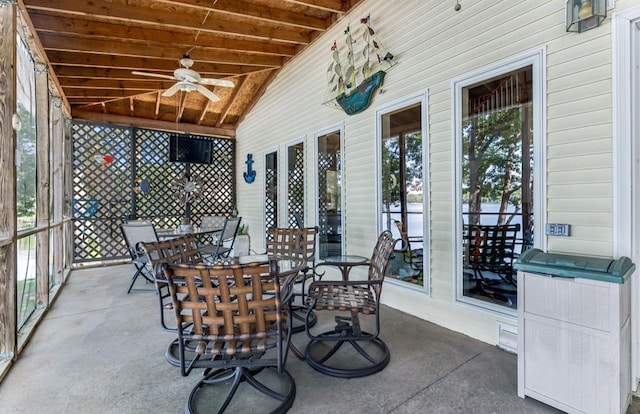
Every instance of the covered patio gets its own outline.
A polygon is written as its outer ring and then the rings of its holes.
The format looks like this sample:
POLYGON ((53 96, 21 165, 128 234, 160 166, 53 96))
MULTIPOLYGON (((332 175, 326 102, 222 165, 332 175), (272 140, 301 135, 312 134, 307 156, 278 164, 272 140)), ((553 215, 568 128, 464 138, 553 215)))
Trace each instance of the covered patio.
MULTIPOLYGON (((369 257, 374 238, 388 230, 405 241, 384 281, 382 336, 391 350, 391 364, 374 376, 347 380, 325 377, 290 354, 287 366, 299 387, 292 412, 433 412, 542 413, 558 411, 523 393, 517 355, 542 355, 540 360, 565 369, 563 377, 543 368, 528 373, 547 388, 575 399, 586 413, 605 400, 613 412, 640 413, 640 288, 637 271, 624 280, 615 301, 598 289, 577 314, 611 315, 612 335, 601 341, 598 356, 581 334, 532 331, 539 347, 525 347, 525 277, 514 265, 529 248, 551 254, 640 263, 640 118, 636 115, 640 104, 640 7, 637 0, 542 0, 515 4, 507 0, 402 0, 103 0, 0 0, 0 211, 0 412, 179 412, 200 373, 185 377, 163 357, 172 336, 159 327, 155 292, 125 292, 133 271, 118 226, 128 220, 149 220, 160 229, 199 228, 203 217, 239 217, 251 253, 265 252, 273 228, 318 228, 317 262, 345 255, 369 257)), ((544 310, 572 302, 565 291, 549 289, 531 301, 544 310)), ((557 396, 539 394, 545 402, 568 408, 557 396)), ((299 332, 293 340, 302 349, 308 339, 299 332)), ((593 339, 609 329, 598 325, 593 339)), ((583 279, 575 271, 566 281, 583 279)))
MULTIPOLYGON (((181 413, 188 393, 199 379, 202 371, 195 371, 188 377, 181 377, 178 369, 164 361, 164 352, 173 335, 162 330, 157 316, 157 296, 152 292, 124 293, 132 271, 131 265, 79 270, 70 275, 66 286, 41 323, 29 346, 0 385, 0 406, 5 413, 24 413, 45 412, 49 414, 102 413, 181 413)), ((286 366, 296 380, 297 394, 291 413, 473 413, 558 413, 561 412, 531 398, 522 399, 517 396, 517 368, 516 355, 385 306, 382 310, 382 337, 391 348, 391 363, 378 374, 364 378, 344 379, 322 375, 290 354, 286 366)), ((307 340, 303 332, 294 335, 296 345, 303 347, 307 340)), ((640 403, 636 403, 627 413, 640 413, 640 403)))

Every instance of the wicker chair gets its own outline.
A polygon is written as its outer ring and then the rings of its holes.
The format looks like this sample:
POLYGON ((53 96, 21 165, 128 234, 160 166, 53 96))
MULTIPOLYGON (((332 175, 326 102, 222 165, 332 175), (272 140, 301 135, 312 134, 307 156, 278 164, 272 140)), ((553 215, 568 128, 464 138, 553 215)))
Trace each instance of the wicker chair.
POLYGON ((271 398, 260 399, 260 411, 284 413, 292 406, 296 392, 295 381, 286 370, 285 366, 291 332, 288 328, 290 319, 286 305, 290 299, 292 275, 280 284, 276 260, 264 264, 252 263, 245 265, 214 266, 159 263, 156 267, 157 277, 167 280, 173 303, 178 329, 179 355, 181 375, 186 376, 195 368, 205 368, 203 377, 192 390, 186 403, 185 412, 205 411, 222 413, 227 409, 232 412, 251 411, 243 397, 259 395, 255 390, 271 398))
MULTIPOLYGON (((316 239, 318 232, 318 227, 308 227, 304 228, 276 228, 268 230, 268 236, 266 242, 266 250, 267 254, 280 255, 284 256, 301 258, 306 261, 308 266, 304 269, 302 273, 295 281, 298 288, 291 299, 301 298, 299 304, 291 304, 292 315, 294 320, 293 333, 301 332, 305 330, 306 296, 306 281, 311 278, 314 279, 316 239), (297 319, 298 324, 295 323, 297 319)), ((317 318, 313 313, 307 323, 311 326, 315 325, 317 318)))
POLYGON ((383 231, 378 239, 368 266, 368 278, 364 280, 331 281, 319 280, 310 284, 307 299, 308 305, 307 318, 314 311, 318 313, 327 311, 336 313, 335 318, 336 325, 333 330, 319 334, 313 333, 308 324, 305 330, 310 339, 305 352, 306 361, 316 370, 335 377, 348 378, 367 376, 382 370, 390 361, 390 353, 386 344, 379 338, 380 326, 379 314, 380 300, 385 272, 396 243, 389 231, 383 231), (374 319, 374 331, 370 333, 361 329, 360 315, 366 315, 374 319), (341 348, 346 344, 352 345, 353 350, 341 348))
MULTIPOLYGON (((145 252, 149 263, 152 269, 160 262, 175 263, 186 263, 193 264, 202 263, 202 257, 201 257, 197 239, 192 234, 179 237, 160 241, 141 243, 141 247, 145 252)), ((166 330, 172 332, 177 332, 176 326, 168 326, 166 320, 165 311, 173 309, 172 301, 170 296, 166 279, 158 279, 157 275, 154 277, 158 294, 160 306, 160 318, 162 327, 166 330)))

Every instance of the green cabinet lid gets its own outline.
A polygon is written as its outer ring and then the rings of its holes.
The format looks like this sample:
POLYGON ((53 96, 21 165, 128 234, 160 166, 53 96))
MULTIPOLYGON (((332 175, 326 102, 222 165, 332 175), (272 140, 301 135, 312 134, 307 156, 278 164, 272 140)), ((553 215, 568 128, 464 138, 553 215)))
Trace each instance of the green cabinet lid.
POLYGON ((523 271, 537 273, 551 276, 573 278, 582 278, 622 284, 626 282, 635 269, 635 263, 634 265, 629 257, 622 257, 615 259, 550 253, 544 252, 539 249, 530 249, 523 253, 514 265, 515 269, 523 271))

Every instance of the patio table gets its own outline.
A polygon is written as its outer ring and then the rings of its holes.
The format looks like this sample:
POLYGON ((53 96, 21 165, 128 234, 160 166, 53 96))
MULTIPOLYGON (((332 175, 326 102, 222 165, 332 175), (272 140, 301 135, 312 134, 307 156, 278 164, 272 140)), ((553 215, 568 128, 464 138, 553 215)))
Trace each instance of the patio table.
POLYGON ((187 234, 191 234, 195 236, 208 236, 213 235, 222 231, 222 227, 195 227, 190 231, 184 231, 179 228, 175 229, 157 229, 157 233, 158 237, 163 239, 172 238, 183 236, 187 234))
MULTIPOLYGON (((364 265, 368 265, 370 259, 365 257, 356 255, 341 255, 337 256, 329 256, 321 260, 323 261, 315 265, 315 270, 322 266, 328 266, 337 267, 340 271, 342 276, 342 280, 345 281, 349 280, 349 274, 352 268, 356 266, 364 265)), ((324 274, 319 275, 321 278, 324 274)))

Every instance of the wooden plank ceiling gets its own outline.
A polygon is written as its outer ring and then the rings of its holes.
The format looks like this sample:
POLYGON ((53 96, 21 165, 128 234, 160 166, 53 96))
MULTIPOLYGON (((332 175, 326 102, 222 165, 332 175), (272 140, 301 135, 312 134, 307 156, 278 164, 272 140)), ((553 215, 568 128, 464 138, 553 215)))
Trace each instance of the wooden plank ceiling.
POLYGON ((50 0, 18 0, 18 6, 28 14, 27 22, 34 29, 54 75, 70 107, 73 118, 107 121, 171 130, 171 124, 191 127, 189 131, 214 135, 234 136, 237 126, 284 64, 301 51, 361 0, 50 0), (226 79, 233 82, 234 87, 205 86, 221 99, 215 103, 196 91, 189 92, 179 91, 170 97, 161 95, 177 81, 158 77, 135 75, 132 70, 172 76, 186 53, 194 61, 192 68, 204 78, 226 79))

